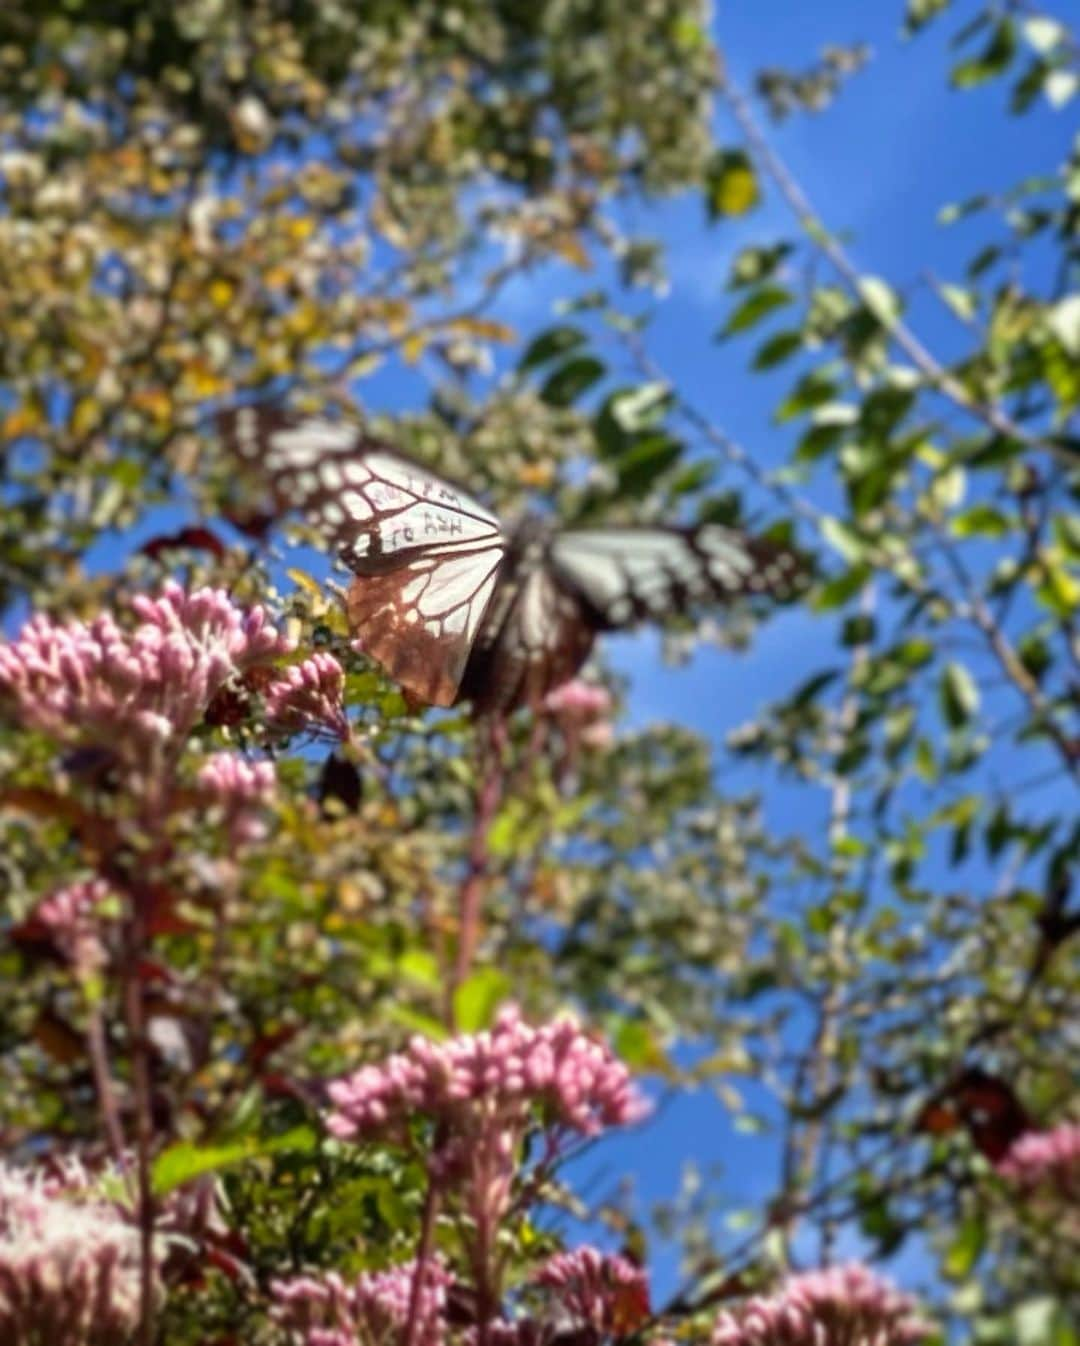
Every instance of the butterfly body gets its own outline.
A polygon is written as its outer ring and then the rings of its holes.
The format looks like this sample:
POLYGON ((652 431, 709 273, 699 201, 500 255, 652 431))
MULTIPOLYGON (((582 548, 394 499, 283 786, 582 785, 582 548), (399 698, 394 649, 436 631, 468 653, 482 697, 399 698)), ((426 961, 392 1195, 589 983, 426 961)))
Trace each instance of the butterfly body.
POLYGON ((442 706, 469 700, 475 712, 505 714, 522 705, 537 705, 549 691, 575 674, 587 658, 597 635, 743 594, 788 594, 802 578, 803 565, 788 547, 711 524, 689 529, 654 527, 564 530, 545 518, 528 515, 510 529, 465 490, 351 425, 315 418, 299 419, 246 407, 222 417, 223 434, 237 456, 261 470, 281 510, 299 509, 322 531, 354 576, 346 594, 346 610, 363 649, 415 698, 442 706))

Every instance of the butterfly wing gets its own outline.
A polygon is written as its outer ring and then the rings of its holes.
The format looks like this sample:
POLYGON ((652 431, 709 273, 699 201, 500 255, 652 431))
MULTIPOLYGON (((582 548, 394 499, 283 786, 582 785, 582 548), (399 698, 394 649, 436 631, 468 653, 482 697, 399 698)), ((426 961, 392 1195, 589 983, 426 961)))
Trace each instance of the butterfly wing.
POLYGON ((581 600, 561 583, 558 576, 546 562, 521 566, 499 586, 469 660, 461 688, 461 697, 471 700, 476 712, 507 711, 523 705, 537 706, 551 689, 575 675, 587 656, 595 639, 595 627, 581 600))
POLYGON ((454 702, 472 647, 495 588, 507 545, 498 519, 463 490, 348 423, 318 418, 299 418, 257 408, 244 408, 222 417, 222 434, 237 457, 255 467, 268 483, 279 511, 298 510, 324 535, 355 575, 346 598, 347 612, 365 650, 410 693, 438 705, 454 702))
POLYGON ((254 466, 269 486, 279 512, 299 511, 325 535, 349 567, 361 575, 391 570, 400 562, 422 552, 445 552, 478 546, 505 546, 500 521, 462 489, 352 424, 318 417, 298 417, 272 410, 244 408, 226 414, 220 421, 225 441, 237 458, 254 466))
POLYGON ((468 694, 459 688, 477 635, 495 589, 504 554, 502 547, 488 547, 475 550, 461 549, 449 554, 429 549, 404 560, 392 570, 357 575, 348 588, 346 606, 351 626, 358 632, 362 649, 376 660, 405 689, 428 703, 445 706, 468 694))
POLYGON ((597 631, 621 629, 646 620, 663 621, 674 614, 712 602, 725 602, 735 597, 767 594, 781 599, 796 591, 806 571, 796 552, 766 539, 754 538, 718 525, 706 524, 692 530, 654 527, 571 530, 557 534, 551 545, 551 561, 563 584, 582 599, 597 631))

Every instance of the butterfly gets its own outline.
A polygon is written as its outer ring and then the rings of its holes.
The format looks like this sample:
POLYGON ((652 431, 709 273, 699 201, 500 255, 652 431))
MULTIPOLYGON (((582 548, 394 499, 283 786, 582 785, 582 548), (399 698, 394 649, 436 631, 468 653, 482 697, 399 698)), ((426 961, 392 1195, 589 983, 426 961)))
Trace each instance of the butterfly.
POLYGON ((662 622, 679 612, 742 595, 790 596, 805 579, 805 565, 791 548, 714 524, 685 528, 651 526, 561 529, 545 518, 525 517, 511 529, 466 491, 349 422, 291 415, 274 409, 247 407, 223 413, 218 424, 228 452, 263 476, 279 512, 298 510, 324 535, 354 576, 346 594, 346 612, 363 648, 416 700, 444 707, 469 700, 477 714, 505 714, 523 705, 533 706, 580 669, 599 634, 647 621, 662 622))
POLYGON ((914 1130, 932 1135, 948 1135, 962 1128, 966 1129, 975 1148, 993 1162, 1003 1158, 1015 1140, 1033 1128, 1033 1123, 1012 1085, 1007 1081, 976 1066, 970 1066, 951 1078, 921 1109, 914 1122, 914 1130))

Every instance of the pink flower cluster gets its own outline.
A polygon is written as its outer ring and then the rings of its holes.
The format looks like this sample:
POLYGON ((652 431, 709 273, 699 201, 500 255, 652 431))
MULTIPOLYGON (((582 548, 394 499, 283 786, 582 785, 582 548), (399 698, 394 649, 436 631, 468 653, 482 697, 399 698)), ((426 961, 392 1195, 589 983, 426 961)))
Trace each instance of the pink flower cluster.
POLYGON ((575 1327, 587 1327, 604 1336, 628 1336, 637 1330, 650 1315, 648 1278, 643 1270, 622 1256, 605 1254, 591 1246, 554 1255, 531 1277, 534 1285, 556 1292, 559 1308, 575 1327))
POLYGON ((51 1346, 125 1346, 131 1339, 139 1315, 138 1233, 108 1202, 68 1199, 57 1189, 64 1185, 14 1167, 0 1166, 0 1341, 7 1343, 47 1343, 51 1346))
POLYGON ((850 1264, 788 1277, 775 1295, 751 1297, 738 1308, 721 1313, 714 1324, 710 1340, 711 1346, 910 1346, 926 1339, 933 1331, 931 1324, 919 1316, 917 1302, 863 1265, 850 1264))
POLYGON ((600 750, 611 745, 613 732, 609 717, 613 706, 612 697, 605 687, 576 678, 556 686, 543 700, 542 709, 555 719, 573 749, 580 745, 600 750))
POLYGON ((1059 1193, 1080 1196, 1080 1123, 1066 1123, 1047 1131, 1029 1131, 1018 1137, 996 1166, 998 1173, 1009 1182, 1027 1190, 1052 1185, 1059 1193))
POLYGON ((558 685, 549 692, 543 701, 543 710, 556 715, 574 715, 584 719, 594 719, 609 713, 612 706, 611 694, 602 686, 576 678, 558 685))
POLYGON ((78 973, 91 974, 103 966, 106 957, 95 910, 108 894, 108 885, 100 878, 73 883, 56 890, 37 904, 26 925, 46 936, 59 955, 78 973))
POLYGON ((210 756, 200 768, 197 775, 198 785, 210 804, 221 810, 233 842, 256 840, 263 834, 263 827, 257 813, 272 801, 276 785, 276 776, 273 763, 266 761, 251 762, 237 754, 222 752, 210 756))
POLYGON ((332 1133, 343 1139, 368 1138, 401 1132, 418 1113, 447 1124, 449 1131, 467 1137, 478 1126, 477 1108, 487 1116, 500 1113, 508 1126, 523 1123, 530 1105, 539 1105, 555 1124, 592 1137, 607 1126, 631 1123, 644 1115, 647 1106, 634 1087, 628 1070, 605 1046, 586 1033, 572 1016, 564 1015, 541 1027, 527 1025, 514 1005, 502 1009, 491 1031, 461 1036, 442 1043, 414 1036, 407 1050, 331 1084, 328 1091, 334 1107, 327 1122, 332 1133))
POLYGON ((343 703, 344 685, 344 671, 336 659, 327 652, 318 652, 302 662, 291 667, 269 684, 264 693, 267 723, 284 733, 310 732, 329 736, 342 741, 348 741, 350 730, 343 703))
MULTIPOLYGON (((303 1346, 400 1346, 404 1339, 416 1265, 414 1261, 379 1272, 364 1272, 350 1285, 337 1272, 319 1276, 305 1276, 273 1282, 270 1289, 276 1302, 273 1317, 303 1346)), ((442 1346, 445 1336, 446 1291, 453 1279, 436 1258, 425 1262, 417 1306, 417 1324, 412 1338, 416 1346, 442 1346)))
POLYGON ((129 765, 148 772, 156 768, 160 753, 180 745, 203 714, 213 697, 233 676, 287 652, 289 645, 270 625, 264 608, 238 609, 224 591, 206 588, 189 593, 171 581, 156 598, 136 596, 131 605, 139 623, 129 631, 104 612, 88 624, 77 620, 62 624, 40 614, 31 619, 14 642, 0 647, 0 699, 9 701, 21 722, 66 743, 104 745, 127 759, 129 765))

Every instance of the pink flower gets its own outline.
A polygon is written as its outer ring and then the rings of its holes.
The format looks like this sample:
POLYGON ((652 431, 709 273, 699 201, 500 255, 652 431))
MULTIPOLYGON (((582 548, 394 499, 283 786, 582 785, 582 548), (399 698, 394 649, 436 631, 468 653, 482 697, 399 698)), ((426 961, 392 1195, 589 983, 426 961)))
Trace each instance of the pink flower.
POLYGON ((0 1165, 0 1342, 47 1342, 51 1346, 123 1346, 130 1341, 138 1319, 139 1279, 138 1233, 110 1204, 83 1196, 78 1200, 66 1199, 61 1190, 65 1183, 19 1169, 0 1165))
POLYGON ((203 589, 188 593, 171 581, 156 599, 137 595, 130 604, 139 622, 133 629, 122 628, 108 612, 87 623, 77 620, 62 624, 40 614, 30 619, 16 641, 0 647, 0 700, 7 700, 22 723, 65 744, 104 746, 127 760, 128 766, 146 775, 159 769, 162 754, 175 753, 225 683, 257 664, 270 661, 288 650, 288 643, 269 625, 266 611, 259 606, 243 611, 221 590, 203 589))
POLYGON ((542 704, 543 711, 553 719, 560 731, 566 746, 566 758, 562 765, 562 771, 572 770, 581 747, 602 751, 608 749, 614 740, 614 731, 609 717, 613 707, 611 694, 604 687, 575 678, 557 686, 546 696, 542 704))
POLYGON ((1029 1190, 1044 1186, 1053 1186, 1059 1193, 1080 1195, 1080 1123, 1065 1123, 1049 1131, 1028 1131, 1017 1138, 996 1166, 997 1172, 1005 1179, 1018 1187, 1029 1190))
MULTIPOLYGON (((303 1346, 398 1346, 403 1342, 415 1272, 414 1261, 379 1272, 363 1272, 350 1285, 337 1273, 304 1276, 272 1282, 271 1291, 276 1303, 272 1316, 303 1346)), ((425 1263, 418 1301, 417 1325, 413 1338, 415 1346, 441 1346, 445 1338, 446 1291, 453 1279, 437 1258, 425 1263)))
POLYGON ((99 878, 74 883, 56 890, 38 902, 22 929, 45 935, 59 954, 79 974, 92 974, 104 965, 106 955, 95 910, 109 893, 108 885, 99 878))
POLYGON ((852 1264, 790 1276, 773 1295, 751 1297, 737 1308, 719 1314, 710 1337, 711 1346, 909 1346, 932 1335, 932 1325, 918 1315, 916 1302, 865 1266, 852 1264))
POLYGON ((209 757, 200 768, 197 777, 198 785, 210 804, 221 810, 231 838, 237 843, 259 839, 265 832, 257 813, 272 801, 276 784, 274 765, 270 761, 251 762, 237 754, 222 752, 209 757))
POLYGON ((650 1314, 648 1278, 643 1270, 622 1256, 605 1254, 591 1246, 555 1255, 542 1265, 532 1277, 532 1284, 555 1292, 562 1318, 575 1328, 590 1328, 601 1336, 629 1336, 642 1325, 650 1314))
POLYGON ((587 721, 608 715, 612 708, 612 697, 605 687, 576 678, 556 686, 544 699, 543 708, 547 713, 558 716, 571 716, 587 721))
POLYGON ((501 1011, 492 1030, 439 1043, 415 1036, 406 1050, 330 1085, 329 1094, 334 1106, 327 1125, 340 1139, 366 1139, 400 1132, 416 1114, 424 1114, 467 1136, 473 1131, 477 1113, 503 1112, 509 1120, 522 1121, 530 1106, 541 1107, 554 1124, 591 1137, 608 1126, 630 1123, 644 1115, 646 1104, 634 1089, 628 1069, 607 1048, 584 1031, 572 1016, 563 1015, 537 1029, 525 1023, 516 1007, 508 1006, 501 1011))
POLYGON ((328 653, 320 652, 287 670, 268 685, 264 692, 267 723, 285 733, 312 732, 347 741, 351 733, 343 705, 344 671, 336 659, 328 653))

